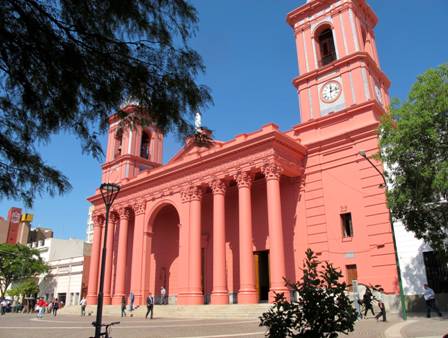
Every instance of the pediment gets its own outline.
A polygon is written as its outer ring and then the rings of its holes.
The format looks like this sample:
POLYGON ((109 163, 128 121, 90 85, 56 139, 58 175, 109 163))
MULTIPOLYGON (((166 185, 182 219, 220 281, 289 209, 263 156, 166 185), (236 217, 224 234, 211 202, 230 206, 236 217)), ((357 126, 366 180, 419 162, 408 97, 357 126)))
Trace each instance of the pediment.
POLYGON ((201 157, 202 153, 204 153, 223 143, 219 141, 213 140, 213 143, 210 144, 210 146, 197 146, 193 140, 189 139, 186 143, 183 148, 182 148, 169 160, 168 164, 170 164, 194 158, 201 157))

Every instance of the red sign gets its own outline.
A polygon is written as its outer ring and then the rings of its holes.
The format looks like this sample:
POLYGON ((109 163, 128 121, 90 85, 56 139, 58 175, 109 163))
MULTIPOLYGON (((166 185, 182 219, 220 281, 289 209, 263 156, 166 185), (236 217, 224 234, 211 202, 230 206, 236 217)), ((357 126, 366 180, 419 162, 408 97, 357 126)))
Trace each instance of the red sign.
POLYGON ((13 244, 17 243, 17 239, 18 235, 20 221, 21 215, 21 209, 19 208, 10 208, 8 214, 8 220, 9 226, 7 238, 7 243, 13 244))

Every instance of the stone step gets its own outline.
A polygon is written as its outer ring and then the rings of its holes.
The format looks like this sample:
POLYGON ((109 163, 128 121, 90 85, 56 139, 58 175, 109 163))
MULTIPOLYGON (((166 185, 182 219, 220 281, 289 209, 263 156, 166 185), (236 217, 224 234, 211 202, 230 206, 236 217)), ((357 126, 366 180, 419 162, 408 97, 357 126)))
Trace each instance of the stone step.
MULTIPOLYGON (((266 312, 271 305, 269 304, 234 304, 230 305, 155 305, 153 314, 159 318, 197 318, 230 319, 252 319, 256 320, 264 312, 266 312)), ((120 316, 121 312, 119 305, 105 305, 103 308, 103 315, 120 316)), ((59 311, 60 314, 80 314, 80 306, 66 306, 59 311)), ((146 313, 146 306, 140 306, 132 311, 132 315, 136 317, 144 317, 146 313)), ((92 306, 87 306, 86 312, 92 316, 95 316, 96 310, 96 306, 90 305, 92 306)), ((127 309, 126 313, 129 315, 130 313, 127 309)))

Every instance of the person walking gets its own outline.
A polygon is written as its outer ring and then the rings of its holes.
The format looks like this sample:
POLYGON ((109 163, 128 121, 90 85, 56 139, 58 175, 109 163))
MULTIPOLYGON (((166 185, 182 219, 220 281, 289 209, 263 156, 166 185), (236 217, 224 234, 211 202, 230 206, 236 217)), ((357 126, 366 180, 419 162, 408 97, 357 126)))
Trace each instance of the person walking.
POLYGON ((86 313, 85 313, 87 302, 85 297, 83 297, 80 302, 81 310, 81 316, 85 316, 86 313))
POLYGON ((386 319, 386 310, 385 305, 383 301, 383 296, 382 291, 383 293, 384 289, 380 288, 374 298, 375 301, 377 301, 378 306, 380 310, 380 311, 375 317, 378 322, 381 317, 382 317, 382 321, 384 322, 388 321, 386 319))
POLYGON ((54 300, 54 299, 48 303, 46 310, 47 313, 51 313, 52 311, 54 300))
POLYGON ((53 301, 52 312, 54 317, 58 316, 57 315, 57 312, 59 308, 60 304, 57 298, 53 301))
POLYGON ((7 303, 5 299, 3 299, 5 298, 1 299, 0 304, 0 311, 1 315, 5 315, 6 311, 7 303))
POLYGON ((149 293, 146 300, 147 310, 145 317, 147 320, 149 313, 152 320, 153 317, 154 308, 153 310, 154 305, 154 299, 151 293, 149 293))
POLYGON ((134 310, 134 302, 135 296, 134 298, 134 294, 131 290, 130 294, 130 298, 129 296, 130 301, 129 310, 132 311, 134 310))
POLYGON ((164 286, 161 286, 160 292, 161 296, 160 303, 162 305, 166 305, 167 303, 166 288, 165 290, 164 286))
POLYGON ((366 290, 363 297, 363 301, 365 309, 364 312, 364 317, 366 317, 369 309, 371 310, 373 316, 375 316, 374 309, 373 311, 372 298, 373 298, 372 293, 369 287, 366 287, 366 290))
POLYGON ((424 284, 424 290, 425 288, 423 295, 425 300, 427 311, 427 318, 431 318, 431 309, 435 311, 441 318, 442 314, 436 304, 435 295, 434 291, 427 285, 429 284, 424 284))
POLYGON ((41 319, 42 319, 45 313, 46 307, 48 306, 47 302, 42 298, 44 297, 40 297, 36 305, 38 310, 38 312, 37 317, 41 319))
POLYGON ((126 297, 124 296, 122 296, 121 303, 121 317, 127 316, 126 315, 126 297))

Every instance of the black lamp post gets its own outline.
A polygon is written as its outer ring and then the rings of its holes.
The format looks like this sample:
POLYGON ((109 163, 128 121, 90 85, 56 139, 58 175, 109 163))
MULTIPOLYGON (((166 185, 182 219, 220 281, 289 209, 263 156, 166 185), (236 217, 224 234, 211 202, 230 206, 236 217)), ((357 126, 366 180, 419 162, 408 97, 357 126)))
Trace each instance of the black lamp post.
MULTIPOLYGON (((397 249, 395 233, 391 213, 388 207, 389 217, 389 221, 391 225, 391 229, 394 247, 396 264, 397 268, 398 279, 400 296, 401 310, 402 319, 407 321, 407 314, 404 293, 402 283, 401 271, 399 261, 398 253, 397 249)), ((383 183, 387 193, 388 188, 386 179, 384 175, 374 164, 366 155, 365 151, 359 151, 359 155, 366 159, 369 163, 379 174, 382 178, 384 183, 383 183)))
POLYGON ((95 338, 100 338, 102 321, 103 301, 104 276, 105 272, 106 250, 106 241, 108 229, 109 212, 112 205, 114 201, 120 190, 120 186, 116 184, 110 183, 103 183, 100 187, 101 194, 106 208, 106 212, 105 225, 103 245, 101 263, 101 267, 99 288, 97 306, 97 310, 95 330, 95 338))

